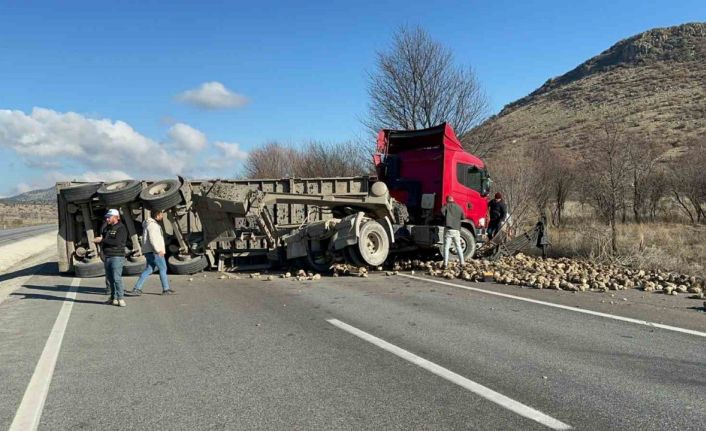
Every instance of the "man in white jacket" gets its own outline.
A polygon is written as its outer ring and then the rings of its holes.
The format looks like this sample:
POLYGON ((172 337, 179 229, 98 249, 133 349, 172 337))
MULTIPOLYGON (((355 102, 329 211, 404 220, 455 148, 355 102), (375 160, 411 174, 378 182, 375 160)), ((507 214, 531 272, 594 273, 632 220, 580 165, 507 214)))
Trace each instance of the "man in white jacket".
POLYGON ((138 296, 142 294, 142 287, 147 278, 153 273, 158 270, 162 287, 162 295, 175 294, 175 291, 170 288, 167 273, 167 266, 165 258, 165 244, 162 229, 159 223, 164 217, 163 211, 155 210, 143 223, 142 249, 147 262, 146 268, 141 275, 132 291, 132 294, 138 296))

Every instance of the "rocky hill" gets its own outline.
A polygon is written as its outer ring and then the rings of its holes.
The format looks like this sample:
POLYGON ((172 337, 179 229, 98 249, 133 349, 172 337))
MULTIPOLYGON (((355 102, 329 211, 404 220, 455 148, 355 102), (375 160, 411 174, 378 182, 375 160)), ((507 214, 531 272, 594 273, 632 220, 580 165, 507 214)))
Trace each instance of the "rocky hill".
POLYGON ((590 151, 590 139, 607 119, 619 123, 626 133, 654 142, 663 152, 674 151, 691 139, 702 139, 706 134, 706 23, 691 23, 674 27, 653 29, 621 41, 563 75, 550 79, 542 86, 527 96, 507 105, 501 112, 487 121, 482 127, 494 130, 492 141, 496 148, 519 149, 529 146, 550 146, 572 152, 590 151))
POLYGON ((0 203, 7 204, 28 204, 51 205, 56 205, 56 191, 55 187, 48 187, 50 188, 34 190, 11 197, 0 199, 0 203))
POLYGON ((51 188, 34 190, 8 198, 0 199, 0 229, 3 229, 26 226, 51 223, 55 223, 57 219, 56 212, 56 191, 54 187, 51 188))

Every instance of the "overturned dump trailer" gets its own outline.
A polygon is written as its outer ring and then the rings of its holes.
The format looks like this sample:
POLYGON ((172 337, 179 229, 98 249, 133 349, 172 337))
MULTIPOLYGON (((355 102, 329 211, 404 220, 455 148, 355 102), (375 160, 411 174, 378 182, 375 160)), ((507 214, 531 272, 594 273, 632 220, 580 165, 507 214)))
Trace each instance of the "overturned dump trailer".
POLYGON ((186 181, 182 179, 154 182, 122 181, 104 184, 57 183, 59 220, 58 250, 60 271, 74 271, 78 277, 103 276, 103 267, 99 247, 92 242, 103 222, 103 216, 108 208, 118 208, 129 234, 125 275, 139 274, 146 266, 141 250, 142 222, 150 210, 166 210, 164 225, 168 248, 168 267, 175 274, 190 274, 207 268, 238 270, 265 268, 295 259, 319 271, 327 269, 335 260, 334 253, 347 254, 359 265, 381 265, 387 257, 392 237, 393 204, 384 183, 372 183, 368 177, 306 179, 186 181), (362 234, 367 238, 368 244, 358 241, 362 234), (119 193, 130 190, 134 193, 119 193))
POLYGON ((142 222, 151 210, 167 211, 163 223, 167 237, 169 270, 178 274, 191 274, 205 269, 230 270, 248 270, 289 264, 306 265, 316 271, 326 271, 332 264, 343 261, 358 266, 380 266, 393 254, 421 250, 436 251, 441 244, 444 227, 440 209, 446 197, 451 195, 464 210, 466 218, 462 223, 462 252, 470 258, 484 235, 489 179, 482 161, 464 151, 450 126, 443 124, 434 128, 416 131, 383 130, 379 133, 375 161, 379 177, 293 178, 262 180, 187 180, 180 178, 153 182, 129 180, 109 183, 57 183, 59 223, 58 247, 60 271, 73 271, 79 277, 100 276, 104 273, 100 250, 93 241, 96 231, 100 229, 106 209, 118 208, 128 231, 126 275, 141 273, 145 265, 140 245, 142 222))

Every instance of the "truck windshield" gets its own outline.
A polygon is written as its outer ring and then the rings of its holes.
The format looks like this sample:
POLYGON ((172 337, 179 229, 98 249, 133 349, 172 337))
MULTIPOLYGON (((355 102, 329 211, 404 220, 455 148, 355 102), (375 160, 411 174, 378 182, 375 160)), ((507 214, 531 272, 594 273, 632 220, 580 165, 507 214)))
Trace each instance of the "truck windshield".
POLYGON ((461 163, 457 163, 457 179, 459 183, 482 194, 483 192, 483 188, 484 170, 473 165, 461 163))

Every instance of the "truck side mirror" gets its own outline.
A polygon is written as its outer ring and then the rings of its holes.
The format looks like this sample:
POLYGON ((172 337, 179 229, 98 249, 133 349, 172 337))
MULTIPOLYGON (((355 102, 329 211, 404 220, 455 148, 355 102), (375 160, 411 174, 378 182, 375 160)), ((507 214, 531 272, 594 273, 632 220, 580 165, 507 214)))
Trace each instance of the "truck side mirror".
POLYGON ((492 181, 489 177, 485 171, 482 171, 481 186, 481 191, 480 193, 482 197, 485 197, 489 195, 492 182, 492 181))

